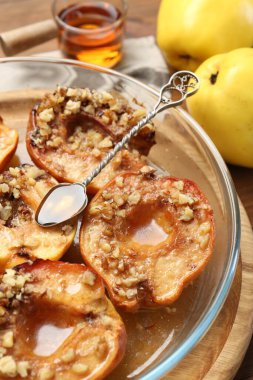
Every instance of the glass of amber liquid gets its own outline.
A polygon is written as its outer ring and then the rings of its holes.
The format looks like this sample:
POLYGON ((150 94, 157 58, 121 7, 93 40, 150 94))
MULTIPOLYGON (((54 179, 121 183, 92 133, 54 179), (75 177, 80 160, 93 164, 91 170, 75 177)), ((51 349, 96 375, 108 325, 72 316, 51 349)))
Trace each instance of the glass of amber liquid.
POLYGON ((90 63, 106 67, 113 67, 122 59, 122 44, 124 29, 124 24, 127 8, 127 2, 123 0, 108 0, 104 1, 96 0, 53 0, 53 14, 58 27, 58 39, 60 49, 67 58, 76 59, 90 63))

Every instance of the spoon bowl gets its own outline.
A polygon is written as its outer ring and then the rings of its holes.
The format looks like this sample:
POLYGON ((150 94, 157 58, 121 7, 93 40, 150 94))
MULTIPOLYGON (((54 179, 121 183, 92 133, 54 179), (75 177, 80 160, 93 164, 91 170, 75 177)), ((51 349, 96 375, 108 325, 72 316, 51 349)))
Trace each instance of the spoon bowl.
POLYGON ((35 219, 38 224, 43 227, 51 227, 67 221, 71 219, 81 213, 88 204, 88 198, 86 192, 86 187, 81 183, 76 183, 72 184, 68 183, 62 183, 52 188, 46 195, 37 210, 35 215, 35 219))

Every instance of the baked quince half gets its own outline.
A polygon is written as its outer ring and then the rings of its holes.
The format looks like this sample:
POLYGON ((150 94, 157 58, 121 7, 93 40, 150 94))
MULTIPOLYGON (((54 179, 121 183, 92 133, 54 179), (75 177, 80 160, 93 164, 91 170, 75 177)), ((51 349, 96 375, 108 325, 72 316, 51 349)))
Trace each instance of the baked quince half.
POLYGON ((0 379, 12 378, 19 379, 27 378, 31 380, 72 380, 87 379, 92 380, 104 378, 120 361, 124 353, 126 341, 126 335, 124 325, 120 317, 106 296, 102 280, 84 265, 38 260, 32 264, 26 263, 12 269, 8 269, 1 277, 0 322, 0 379))
POLYGON ((12 157, 16 150, 18 142, 18 132, 15 130, 8 127, 3 123, 3 120, 0 115, 0 171, 3 171, 5 167, 12 157))
POLYGON ((83 258, 103 279, 107 287, 112 302, 128 311, 134 311, 140 308, 167 305, 175 301, 180 295, 184 287, 190 282, 197 277, 206 265, 213 251, 214 239, 214 226, 213 211, 205 196, 192 181, 163 176, 156 176, 151 168, 147 166, 141 169, 140 173, 127 173, 117 177, 108 184, 92 200, 84 215, 80 235, 80 245, 83 258))
MULTIPOLYGON (((94 90, 73 88, 58 88, 54 93, 48 94, 31 111, 27 132, 27 149, 33 161, 40 167, 46 170, 61 182, 79 182, 85 179, 103 158, 132 126, 136 124, 145 114, 144 108, 134 110, 124 98, 115 96, 108 92, 104 91, 99 92, 94 90)), ((131 170, 138 170, 147 163, 143 154, 147 154, 154 143, 154 128, 152 124, 147 124, 131 142, 129 148, 118 153, 115 157, 92 182, 88 187, 88 193, 95 193, 118 174, 131 170)))
POLYGON ((52 228, 43 228, 37 225, 34 219, 34 214, 42 199, 51 188, 57 184, 57 181, 44 171, 32 165, 23 165, 19 167, 11 168, 0 175, 0 239, 1 243, 0 260, 0 272, 7 267, 11 267, 27 260, 37 258, 56 260, 60 258, 69 247, 73 240, 76 230, 76 225, 75 221, 52 228))

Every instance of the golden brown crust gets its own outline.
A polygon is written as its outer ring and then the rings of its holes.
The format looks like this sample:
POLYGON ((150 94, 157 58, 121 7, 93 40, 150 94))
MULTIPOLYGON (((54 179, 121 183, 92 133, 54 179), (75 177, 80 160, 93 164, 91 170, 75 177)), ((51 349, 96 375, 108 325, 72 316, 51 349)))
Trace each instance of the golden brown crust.
POLYGON ((34 219, 35 212, 42 199, 51 188, 57 184, 56 180, 42 170, 32 165, 24 165, 20 167, 12 168, 0 175, 0 238, 1 242, 0 263, 0 271, 3 271, 6 267, 10 268, 20 263, 31 259, 40 258, 55 260, 59 259, 69 247, 75 237, 76 225, 75 221, 57 227, 45 229, 37 225, 34 219))
POLYGON ((0 349, 0 380, 9 377, 15 377, 15 379, 28 378, 32 380, 52 379, 56 380, 103 379, 117 365, 124 355, 126 340, 126 335, 124 325, 120 317, 105 294, 104 287, 101 279, 83 265, 38 260, 31 265, 27 263, 5 272, 1 279, 0 289, 2 296, 0 300, 0 334, 2 345, 0 349))
POLYGON ((8 127, 4 125, 3 120, 0 116, 0 172, 3 171, 15 152, 17 147, 18 141, 18 133, 16 130, 9 128, 8 127))
POLYGON ((143 307, 150 307, 167 305, 175 301, 180 295, 184 287, 191 281, 198 276, 207 263, 213 251, 214 237, 214 227, 213 212, 207 200, 196 184, 188 180, 181 180, 170 177, 156 177, 151 169, 144 167, 141 173, 128 173, 116 178, 94 197, 86 211, 83 220, 80 235, 80 246, 82 255, 86 263, 92 267, 104 280, 114 304, 130 311, 143 307))
MULTIPOLYGON (((47 94, 38 105, 34 107, 30 115, 26 139, 28 152, 36 164, 46 170, 60 181, 75 182, 85 179, 91 171, 124 135, 146 112, 142 109, 133 110, 123 98, 116 97, 109 93, 86 89, 59 88, 54 94, 47 94)), ((140 153, 147 154, 154 142, 154 126, 148 123, 131 142, 131 149, 120 152, 92 183, 88 188, 89 193, 95 193, 109 181, 117 175, 128 170, 137 170, 146 164, 145 158, 140 153)))

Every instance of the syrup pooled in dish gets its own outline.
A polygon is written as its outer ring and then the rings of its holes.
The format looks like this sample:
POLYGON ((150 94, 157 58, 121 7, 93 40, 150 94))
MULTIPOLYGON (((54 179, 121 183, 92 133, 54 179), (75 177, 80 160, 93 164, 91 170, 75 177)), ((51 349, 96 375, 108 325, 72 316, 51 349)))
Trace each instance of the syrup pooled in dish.
POLYGON ((16 130, 8 128, 8 127, 4 125, 4 124, 2 119, 0 115, 0 171, 3 171, 15 152, 18 142, 18 133, 16 130))
POLYGON ((207 263, 213 251, 214 229, 213 212, 207 200, 196 184, 188 180, 180 180, 172 177, 156 176, 151 168, 147 166, 141 169, 139 173, 126 173, 117 177, 93 198, 85 212, 80 234, 80 249, 85 262, 95 270, 104 280, 113 303, 129 311, 133 311, 143 307, 150 307, 167 305, 177 300, 185 286, 198 276, 207 263))
POLYGON ((90 270, 79 264, 73 264, 38 260, 32 264, 23 264, 13 269, 8 269, 1 277, 0 292, 0 337, 1 341, 0 354, 0 379, 12 378, 19 379, 26 378, 32 380, 58 380, 101 379, 111 372, 122 358, 125 350, 126 336, 124 324, 109 300, 106 296, 102 280, 90 270))
MULTIPOLYGON (((46 170, 57 179, 62 182, 79 182, 84 180, 114 146, 145 114, 145 110, 140 107, 134 110, 123 97, 117 97, 108 92, 85 89, 63 88, 58 88, 54 93, 46 95, 39 104, 34 107, 31 113, 27 133, 27 149, 33 161, 39 166, 46 170)), ((118 174, 131 170, 138 170, 147 163, 143 154, 147 155, 154 142, 154 127, 150 123, 145 125, 137 136, 132 139, 129 148, 118 153, 114 158, 91 183, 88 187, 88 192, 95 193, 118 174)))
POLYGON ((27 260, 37 258, 56 260, 60 258, 64 254, 71 244, 74 238, 76 230, 76 223, 72 221, 54 228, 46 229, 38 226, 34 219, 35 212, 42 199, 51 188, 57 184, 57 181, 44 171, 32 165, 24 165, 19 167, 11 168, 0 175, 0 239, 1 243, 0 260, 0 271, 2 271, 7 267, 11 267, 27 260))

